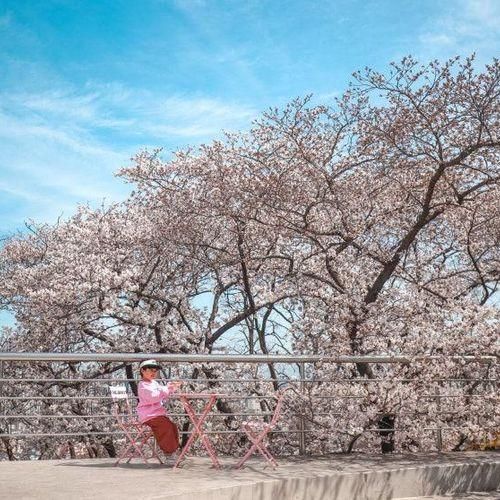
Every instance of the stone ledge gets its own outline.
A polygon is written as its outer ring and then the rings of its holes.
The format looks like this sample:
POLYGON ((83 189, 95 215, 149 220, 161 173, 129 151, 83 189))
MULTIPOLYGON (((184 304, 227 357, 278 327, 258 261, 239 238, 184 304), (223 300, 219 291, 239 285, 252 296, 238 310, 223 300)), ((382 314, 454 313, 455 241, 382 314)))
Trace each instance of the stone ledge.
POLYGON ((375 500, 432 496, 470 492, 496 491, 500 486, 500 454, 493 452, 457 453, 378 456, 354 455, 331 455, 323 457, 292 457, 280 459, 280 467, 274 470, 258 459, 249 460, 247 467, 239 471, 232 469, 237 460, 228 458, 222 460, 223 467, 220 471, 211 468, 209 459, 190 457, 178 471, 156 464, 149 467, 139 462, 114 467, 111 459, 8 462, 0 462, 0 499, 33 500, 49 499, 54 500, 106 498, 110 500, 131 498, 145 500, 189 500, 201 498, 205 500, 375 500))

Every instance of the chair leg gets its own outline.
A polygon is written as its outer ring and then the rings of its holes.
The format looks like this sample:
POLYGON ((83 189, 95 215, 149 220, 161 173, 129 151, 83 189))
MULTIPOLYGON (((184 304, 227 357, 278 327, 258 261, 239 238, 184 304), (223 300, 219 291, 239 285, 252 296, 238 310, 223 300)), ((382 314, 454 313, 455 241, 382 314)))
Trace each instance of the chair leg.
POLYGON ((128 445, 124 445, 124 446, 117 460, 114 464, 115 466, 119 464, 127 455, 132 447, 133 446, 129 443, 128 445))
POLYGON ((128 441, 128 445, 125 445, 118 459, 114 465, 118 465, 123 459, 128 458, 126 463, 130 463, 130 462, 134 456, 139 456, 148 465, 148 460, 143 452, 143 448, 145 444, 150 438, 147 433, 145 434, 146 431, 141 429, 138 433, 134 435, 127 429, 123 428, 125 434, 128 441))
POLYGON ((264 441, 269 431, 265 429, 260 435, 256 435, 252 433, 248 434, 249 439, 251 440, 264 458, 272 465, 276 467, 278 465, 274 458, 269 451, 264 441))
POLYGON ((152 454, 153 454, 152 458, 156 458, 159 462, 161 464, 163 464, 164 463, 160 456, 158 452, 158 446, 155 439, 153 435, 152 434, 149 438, 149 440, 153 439, 153 444, 151 445, 150 443, 150 446, 152 450, 152 454))
POLYGON ((137 435, 133 445, 135 449, 146 464, 148 464, 148 460, 144 453, 143 452, 143 448, 148 439, 146 435, 145 439, 143 436, 144 432, 142 429, 137 435), (141 438, 142 437, 141 441, 139 443, 137 442, 139 438, 141 438))
POLYGON ((116 466, 125 459, 127 464, 135 457, 141 458, 145 464, 149 464, 148 459, 156 459, 160 464, 164 463, 159 454, 156 441, 153 433, 150 428, 144 425, 137 424, 133 424, 129 426, 125 425, 120 425, 120 426, 124 433, 127 441, 119 452, 119 456, 113 466, 116 466))
POLYGON ((256 445, 259 450, 264 458, 274 467, 278 467, 278 464, 267 448, 267 447, 264 443, 260 443, 256 445))
POLYGON ((252 444, 252 445, 247 451, 243 457, 239 460, 235 467, 237 469, 241 468, 244 463, 254 452, 254 451, 256 448, 256 446, 252 444))
POLYGON ((241 468, 244 463, 257 449, 261 454, 273 467, 277 467, 278 465, 276 461, 267 448, 264 442, 263 442, 269 431, 265 430, 259 434, 255 434, 250 428, 244 428, 245 433, 252 444, 249 449, 245 454, 238 462, 235 467, 237 469, 241 468))
POLYGON ((158 452, 158 446, 156 441, 154 435, 150 429, 144 429, 138 434, 138 438, 144 434, 144 437, 138 445, 137 449, 146 464, 149 464, 148 459, 149 458, 158 460, 160 464, 164 463, 160 456, 158 452), (146 457, 142 452, 146 445, 148 446, 151 452, 151 456, 146 457))

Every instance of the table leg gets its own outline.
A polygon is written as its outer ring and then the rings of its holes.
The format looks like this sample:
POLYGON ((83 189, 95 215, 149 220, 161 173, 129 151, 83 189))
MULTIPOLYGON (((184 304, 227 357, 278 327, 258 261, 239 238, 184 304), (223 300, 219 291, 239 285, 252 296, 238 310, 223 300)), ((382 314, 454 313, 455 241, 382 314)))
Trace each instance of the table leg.
POLYGON ((217 457, 216 453, 208 436, 203 433, 202 423, 203 423, 216 401, 216 396, 211 396, 200 418, 197 422, 198 432, 201 439, 206 450, 209 454, 213 462, 216 467, 220 467, 217 457))
POLYGON ((185 410, 193 425, 193 431, 175 463, 174 468, 178 466, 187 453, 198 436, 199 436, 215 467, 220 468, 220 464, 215 451, 208 437, 204 434, 202 426, 216 400, 216 396, 212 396, 205 406, 199 418, 197 418, 195 413, 187 398, 181 398, 185 410))

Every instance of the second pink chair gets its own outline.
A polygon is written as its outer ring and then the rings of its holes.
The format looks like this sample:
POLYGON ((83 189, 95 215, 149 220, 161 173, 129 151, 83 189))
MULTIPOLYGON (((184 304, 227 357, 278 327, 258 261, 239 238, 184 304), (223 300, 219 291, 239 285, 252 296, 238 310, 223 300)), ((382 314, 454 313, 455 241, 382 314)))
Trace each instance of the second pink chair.
POLYGON ((280 391, 275 394, 276 400, 276 405, 271 419, 269 422, 261 421, 246 421, 242 423, 242 428, 251 444, 250 447, 242 458, 238 462, 235 467, 237 469, 241 468, 242 466, 254 453, 259 452, 267 461, 271 466, 275 467, 279 466, 270 452, 266 443, 268 435, 275 427, 279 419, 281 412, 286 391, 290 390, 292 389, 288 388, 280 391))

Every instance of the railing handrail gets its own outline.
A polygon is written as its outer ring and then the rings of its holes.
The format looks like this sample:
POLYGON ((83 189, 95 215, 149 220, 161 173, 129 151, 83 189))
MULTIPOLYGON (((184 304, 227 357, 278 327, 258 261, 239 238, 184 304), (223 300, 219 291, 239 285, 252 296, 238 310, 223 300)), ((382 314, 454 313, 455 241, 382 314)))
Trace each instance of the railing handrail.
POLYGON ((449 359, 462 360, 468 362, 478 361, 482 363, 495 362, 499 356, 487 355, 476 356, 466 355, 439 356, 433 355, 406 356, 402 355, 329 356, 323 355, 246 355, 224 354, 177 354, 143 353, 76 353, 0 352, 0 361, 33 361, 92 362, 139 362, 154 357, 158 362, 169 363, 296 363, 319 363, 319 362, 336 364, 353 363, 374 363, 389 364, 393 363, 408 364, 419 361, 449 359))

